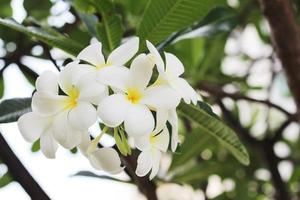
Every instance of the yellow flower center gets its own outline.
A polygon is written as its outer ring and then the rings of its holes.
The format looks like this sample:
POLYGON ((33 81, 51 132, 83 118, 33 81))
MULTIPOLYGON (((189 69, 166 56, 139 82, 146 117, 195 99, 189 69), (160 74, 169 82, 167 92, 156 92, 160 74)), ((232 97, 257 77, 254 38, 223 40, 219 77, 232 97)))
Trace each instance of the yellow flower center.
POLYGON ((65 109, 71 109, 77 106, 77 100, 79 96, 79 92, 78 89, 77 89, 73 87, 71 88, 69 88, 67 92, 67 93, 69 96, 69 97, 64 103, 65 107, 64 105, 65 109))
POLYGON ((128 89, 127 92, 127 101, 128 99, 131 103, 136 104, 139 102, 142 97, 142 95, 138 90, 134 89, 128 89))
POLYGON ((153 144, 151 145, 155 144, 157 139, 155 134, 152 133, 150 136, 150 144, 153 144))
POLYGON ((113 65, 110 63, 105 63, 97 66, 96 65, 96 69, 99 70, 105 67, 113 65))

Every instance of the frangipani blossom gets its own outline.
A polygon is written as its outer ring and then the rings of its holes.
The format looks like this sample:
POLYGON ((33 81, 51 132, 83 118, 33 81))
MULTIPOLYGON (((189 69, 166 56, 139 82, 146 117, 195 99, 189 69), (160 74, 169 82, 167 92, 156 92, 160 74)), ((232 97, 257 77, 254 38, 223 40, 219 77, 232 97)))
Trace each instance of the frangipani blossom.
POLYGON ((123 171, 124 167, 121 167, 121 161, 119 156, 116 150, 110 147, 106 147, 100 148, 96 147, 99 140, 96 141, 96 145, 93 145, 88 135, 83 135, 82 141, 80 145, 78 146, 80 150, 85 156, 93 167, 98 170, 103 170, 111 174, 115 174, 119 173, 123 171))
POLYGON ((179 103, 179 99, 175 91, 168 87, 167 86, 147 87, 151 77, 154 64, 149 57, 144 54, 139 54, 132 62, 130 69, 123 67, 113 67, 103 68, 98 74, 98 81, 117 89, 119 92, 103 99, 98 106, 98 115, 105 124, 110 127, 116 127, 120 125, 124 122, 125 131, 131 136, 136 137, 147 134, 153 131, 154 127, 154 119, 150 109, 156 110, 161 108, 168 109, 175 108, 179 103))
MULTIPOLYGON (((21 133, 25 140, 32 143, 33 142, 40 138, 40 147, 44 155, 49 158, 54 158, 58 147, 58 145, 53 136, 53 125, 54 116, 44 117, 40 116, 34 112, 30 112, 21 116, 18 120, 18 127, 21 133)), ((48 92, 54 95, 58 95, 58 79, 57 75, 49 71, 45 71, 36 81, 37 92, 48 92)))
POLYGON ((156 115, 157 120, 156 124, 156 128, 154 131, 155 134, 160 132, 165 126, 167 122, 168 121, 171 125, 172 129, 171 142, 171 149, 174 153, 175 152, 179 142, 178 131, 178 117, 176 111, 176 109, 165 110, 159 109, 161 110, 157 110, 156 115))
POLYGON ((137 163, 136 174, 141 177, 146 175, 147 174, 151 171, 149 178, 152 179, 155 177, 159 170, 160 162, 162 154, 162 152, 166 152, 169 144, 169 133, 167 127, 165 127, 160 133, 156 134, 152 132, 149 136, 149 134, 143 137, 136 138, 135 141, 135 145, 138 149, 142 151, 138 157, 137 163))
POLYGON ((180 77, 184 72, 184 67, 180 60, 174 55, 170 53, 165 52, 165 58, 166 60, 165 65, 162 58, 157 50, 153 45, 153 44, 148 41, 146 41, 149 52, 150 51, 151 55, 154 60, 158 70, 159 74, 159 76, 157 80, 154 84, 155 85, 161 85, 166 84, 170 85, 173 89, 177 91, 179 95, 183 98, 186 103, 190 104, 190 102, 191 102, 196 105, 198 99, 197 94, 194 89, 190 86, 186 80, 180 77))
POLYGON ((94 72, 96 72, 101 69, 105 67, 112 66, 122 66, 127 62, 135 55, 138 50, 139 45, 139 41, 138 37, 133 37, 133 38, 128 40, 128 41, 121 45, 111 52, 106 61, 105 60, 104 56, 102 53, 102 45, 100 42, 96 40, 92 40, 91 44, 84 49, 78 54, 77 59, 79 59, 87 62, 94 66, 93 68, 94 72))
POLYGON ((41 91, 38 90, 34 95, 32 101, 32 110, 37 114, 44 117, 54 117, 53 124, 53 133, 56 140, 63 146, 68 149, 77 146, 81 141, 82 134, 87 134, 87 131, 90 126, 95 123, 97 119, 96 110, 92 103, 97 99, 101 99, 108 94, 105 86, 98 84, 93 87, 93 82, 89 82, 89 79, 84 76, 86 72, 82 68, 77 65, 77 62, 73 62, 68 64, 62 72, 60 72, 58 82, 61 89, 67 95, 58 95, 58 88, 57 83, 54 83, 46 79, 44 80, 45 90, 41 91), (53 88, 57 88, 56 93, 53 93, 53 88))

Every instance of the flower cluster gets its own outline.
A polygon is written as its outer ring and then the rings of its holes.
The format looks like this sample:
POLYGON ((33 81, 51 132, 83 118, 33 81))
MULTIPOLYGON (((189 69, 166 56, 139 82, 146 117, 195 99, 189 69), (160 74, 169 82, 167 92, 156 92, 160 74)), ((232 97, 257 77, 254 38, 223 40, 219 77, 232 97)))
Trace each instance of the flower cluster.
MULTIPOLYGON (((135 147, 141 151, 137 163, 136 175, 144 176, 151 171, 150 180, 157 174, 162 153, 167 151, 171 137, 171 150, 175 152, 178 142, 178 120, 176 109, 182 98, 186 103, 197 103, 197 95, 187 81, 180 77, 184 72, 184 66, 175 55, 165 52, 165 62, 154 46, 147 40, 148 54, 143 53, 134 57, 139 47, 139 40, 136 36, 117 48, 105 59, 102 53, 102 46, 100 42, 92 40, 91 44, 81 51, 75 60, 66 65, 62 71, 58 74, 48 71, 41 74, 36 82, 36 90, 32 99, 32 111, 21 116, 18 121, 19 130, 25 139, 31 143, 40 138, 40 146, 44 155, 49 158, 54 158, 59 145, 70 150, 77 146, 88 159, 94 168, 114 174, 123 170, 118 152, 112 147, 99 147, 99 141, 103 134, 110 134, 113 129, 114 137, 118 136, 124 144, 117 143, 118 147, 125 146, 128 151, 127 137, 133 138, 135 147), (91 141, 88 129, 96 123, 105 125, 102 132, 91 141), (156 65, 158 76, 154 82, 151 78, 156 65), (133 58, 129 68, 124 65, 133 58), (171 135, 166 125, 170 124, 171 135)), ((125 149, 119 148, 122 153, 125 149)))

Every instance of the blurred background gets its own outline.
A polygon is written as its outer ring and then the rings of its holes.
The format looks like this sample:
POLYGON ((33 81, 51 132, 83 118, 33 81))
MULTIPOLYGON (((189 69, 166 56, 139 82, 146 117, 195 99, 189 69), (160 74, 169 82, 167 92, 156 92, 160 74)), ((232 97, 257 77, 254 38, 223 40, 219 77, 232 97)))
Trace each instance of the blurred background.
MULTIPOLYGON (((196 128, 193 124, 183 118, 180 122, 181 145, 175 154, 165 154, 158 177, 154 181, 159 200, 217 199, 259 199, 300 199, 300 129, 295 116, 296 106, 290 93, 282 67, 271 43, 270 29, 266 20, 263 16, 256 0, 227 0, 223 6, 213 9, 203 18, 187 28, 171 35, 160 47, 165 51, 171 52, 178 56, 185 66, 185 77, 202 96, 205 102, 211 105, 213 111, 236 132, 248 151, 251 162, 249 166, 243 166, 218 143, 215 139, 196 128)), ((125 173, 112 177, 107 174, 94 170, 86 159, 75 149, 71 151, 59 148, 56 159, 50 160, 45 158, 39 150, 39 140, 33 144, 26 143, 17 129, 16 122, 0 124, 1 133, 15 154, 35 180, 52 199, 123 199, 134 200, 146 199, 125 173)), ((2 101, 6 99, 31 97, 34 90, 34 83, 37 76, 46 70, 57 71, 70 56, 59 49, 50 47, 21 33, 0 25, 0 97, 2 101)), ((63 33, 84 46, 88 45, 91 39, 85 19, 92 14, 101 18, 92 7, 86 5, 83 0, 0 0, 0 18, 11 18, 27 26, 40 27, 50 27, 63 33)), ((147 6, 148 0, 113 0, 115 11, 121 18, 123 26, 123 39, 134 34, 147 6)), ((0 153, 0 199, 31 199, 20 184, 13 179, 5 163, 1 163, 0 153)), ((296 14, 296 20, 299 20, 300 1, 292 1, 296 14)), ((115 145, 111 137, 105 138, 106 145, 115 145)))

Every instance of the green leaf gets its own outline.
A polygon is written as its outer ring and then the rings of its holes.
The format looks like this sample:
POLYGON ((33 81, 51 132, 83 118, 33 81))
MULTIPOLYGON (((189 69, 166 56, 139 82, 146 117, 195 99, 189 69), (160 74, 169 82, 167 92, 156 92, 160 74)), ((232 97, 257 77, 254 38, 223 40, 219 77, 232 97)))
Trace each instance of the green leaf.
POLYGON ((249 156, 245 148, 239 140, 235 133, 228 127, 219 120, 200 108, 182 103, 178 106, 178 111, 181 116, 186 118, 197 124, 198 129, 207 134, 211 134, 213 136, 241 162, 242 164, 247 165, 249 164, 249 156))
POLYGON ((7 185, 11 182, 13 181, 13 179, 9 172, 6 172, 0 179, 0 188, 1 188, 7 185))
POLYGON ((40 139, 37 140, 32 144, 31 149, 32 152, 36 152, 40 150, 40 139))
POLYGON ((27 27, 20 24, 11 19, 4 19, 0 18, 0 25, 7 27, 16 31, 18 31, 27 35, 35 39, 43 42, 53 47, 56 47, 72 55, 76 55, 84 48, 82 45, 59 33, 58 32, 54 33, 53 30, 51 31, 36 27, 29 26, 27 27))
POLYGON ((122 25, 120 17, 116 14, 114 6, 112 2, 108 0, 93 0, 93 4, 94 4, 97 10, 101 15, 101 22, 97 24, 96 31, 97 29, 97 34, 100 40, 103 44, 105 50, 109 52, 110 52, 114 49, 120 44, 123 32, 122 25))
POLYGON ((4 81, 3 72, 0 77, 0 100, 3 96, 4 92, 4 81))
POLYGON ((50 13, 51 12, 49 12, 52 5, 50 0, 24 0, 24 7, 27 12, 28 16, 31 16, 37 19, 43 19, 47 17, 50 13))
POLYGON ((91 177, 103 179, 115 181, 125 183, 132 183, 130 182, 119 179, 104 175, 98 175, 92 172, 88 171, 80 171, 73 175, 74 176, 82 176, 91 177))
POLYGON ((184 163, 186 163, 196 156, 200 155, 201 151, 205 149, 208 145, 212 145, 208 142, 211 137, 210 135, 204 134, 201 131, 201 129, 196 129, 190 133, 185 134, 185 139, 183 143, 180 147, 179 152, 173 155, 172 162, 170 168, 170 170, 174 169, 178 166, 180 166, 184 163))
POLYGON ((181 30, 194 23, 200 20, 207 15, 210 10, 221 4, 222 0, 163 0, 165 1, 157 0, 153 0, 148 2, 149 3, 147 8, 145 12, 141 23, 138 29, 138 34, 142 40, 149 40, 154 44, 158 44, 175 32, 181 30))
POLYGON ((22 64, 19 64, 19 68, 27 80, 34 86, 35 84, 36 78, 37 80, 38 74, 36 72, 26 66, 22 64))
POLYGON ((0 104, 0 123, 6 123, 13 122, 17 121, 20 116, 26 113, 31 111, 31 98, 15 98, 11 99, 3 100, 0 104))
POLYGON ((1 0, 0 3, 0 17, 10 17, 12 14, 12 9, 10 3, 11 5, 11 0, 1 0))

